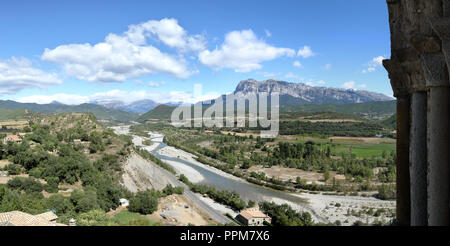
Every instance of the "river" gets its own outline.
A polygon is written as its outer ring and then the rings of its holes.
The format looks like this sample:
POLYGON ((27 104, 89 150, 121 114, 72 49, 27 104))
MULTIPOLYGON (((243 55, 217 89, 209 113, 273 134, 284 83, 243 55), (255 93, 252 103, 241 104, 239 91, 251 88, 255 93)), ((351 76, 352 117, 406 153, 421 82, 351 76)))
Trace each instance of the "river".
MULTIPOLYGON (((250 183, 242 179, 233 176, 215 168, 205 165, 195 161, 184 158, 180 158, 179 156, 191 155, 183 150, 176 149, 172 147, 168 147, 162 140, 163 140, 164 135, 156 132, 148 132, 152 136, 148 138, 136 136, 133 136, 133 143, 137 146, 141 146, 142 147, 163 161, 176 169, 180 170, 180 165, 185 165, 188 169, 195 170, 195 173, 202 176, 201 181, 195 182, 191 180, 193 183, 209 185, 221 190, 235 191, 246 201, 252 200, 256 202, 266 201, 273 202, 280 204, 286 203, 298 211, 306 211, 310 213, 316 221, 326 222, 326 219, 323 218, 315 213, 314 211, 309 205, 307 200, 298 196, 293 195, 289 193, 270 189, 250 183), (176 158, 172 155, 166 154, 160 150, 166 148, 171 148, 177 151, 176 158), (142 145, 142 140, 147 139, 152 141, 154 145, 146 147, 142 145)), ((113 127, 113 129, 118 133, 131 135, 129 131, 129 126, 113 127)))

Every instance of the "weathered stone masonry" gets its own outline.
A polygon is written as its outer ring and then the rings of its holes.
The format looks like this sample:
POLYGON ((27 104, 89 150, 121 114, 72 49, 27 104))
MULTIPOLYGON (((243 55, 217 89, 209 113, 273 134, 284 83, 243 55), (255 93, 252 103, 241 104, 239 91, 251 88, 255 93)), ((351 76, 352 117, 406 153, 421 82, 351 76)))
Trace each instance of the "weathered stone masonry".
POLYGON ((387 0, 391 35, 391 59, 382 61, 389 74, 394 95, 397 99, 397 219, 401 225, 449 225, 449 172, 450 150, 450 110, 449 106, 450 86, 449 76, 450 66, 450 0, 387 0))

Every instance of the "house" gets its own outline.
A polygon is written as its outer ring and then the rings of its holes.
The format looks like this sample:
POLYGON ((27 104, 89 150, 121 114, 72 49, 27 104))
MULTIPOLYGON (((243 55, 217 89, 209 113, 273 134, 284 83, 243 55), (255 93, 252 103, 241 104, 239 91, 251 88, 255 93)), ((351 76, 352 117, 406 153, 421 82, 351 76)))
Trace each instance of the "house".
POLYGON ((36 215, 33 215, 19 211, 12 211, 10 212, 0 213, 0 226, 67 226, 56 222, 57 217, 52 211, 36 215))
POLYGON ((41 219, 52 222, 56 223, 56 220, 58 217, 54 212, 50 211, 36 215, 35 216, 41 219))
POLYGON ((3 140, 3 144, 7 144, 9 142, 21 143, 22 141, 22 140, 19 136, 15 135, 10 135, 6 136, 3 140))
POLYGON ((76 220, 73 218, 72 217, 69 221, 69 226, 76 226, 76 220))
POLYGON ((129 205, 129 201, 128 200, 124 198, 120 198, 119 201, 121 206, 124 207, 128 207, 129 205))
POLYGON ((250 226, 260 226, 264 225, 264 221, 271 223, 271 218, 267 215, 262 212, 257 208, 250 208, 248 209, 242 210, 240 214, 236 216, 236 219, 245 225, 250 226))

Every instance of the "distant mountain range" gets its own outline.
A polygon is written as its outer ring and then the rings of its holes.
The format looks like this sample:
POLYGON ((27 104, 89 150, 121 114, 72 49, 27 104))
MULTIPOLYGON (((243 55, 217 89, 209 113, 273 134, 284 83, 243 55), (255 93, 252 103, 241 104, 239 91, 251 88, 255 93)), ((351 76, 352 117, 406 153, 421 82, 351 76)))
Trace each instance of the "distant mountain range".
MULTIPOLYGON (((299 112, 315 113, 318 112, 331 112, 356 116, 354 117, 373 119, 381 119, 393 115, 396 111, 396 101, 392 100, 393 101, 384 101, 360 103, 344 104, 305 104, 293 106, 287 105, 281 105, 280 108, 281 119, 286 115, 290 115, 299 112)), ((150 120, 170 120, 172 111, 177 107, 174 106, 170 106, 162 104, 142 115, 136 120, 139 122, 144 122, 150 120)), ((392 125, 392 120, 386 120, 386 124, 392 125)), ((207 106, 202 109, 206 110, 207 106)))
POLYGON ((121 101, 117 100, 94 101, 91 102, 91 103, 103 106, 107 108, 112 109, 121 110, 140 114, 145 113, 154 108, 160 104, 149 99, 145 99, 147 100, 140 100, 130 103, 125 103, 121 101))
MULTIPOLYGON (((240 81, 233 94, 244 98, 262 93, 280 93, 280 112, 313 111, 329 111, 347 113, 352 114, 356 112, 376 112, 377 115, 383 111, 387 114, 395 112, 395 101, 391 98, 383 94, 360 90, 344 89, 324 87, 315 87, 300 83, 294 83, 273 79, 262 81, 257 81, 253 79, 240 81), (344 104, 347 105, 344 107, 337 107, 344 104), (381 102, 372 104, 369 102, 381 102)), ((142 121, 150 119, 168 119, 174 107, 182 103, 169 103, 165 105, 161 105, 153 100, 147 99, 128 103, 117 100, 111 100, 93 101, 89 103, 77 105, 67 105, 54 101, 49 104, 21 103, 9 100, 4 101, 0 100, 0 108, 5 109, 26 109, 38 113, 50 113, 91 112, 100 120, 116 122, 125 122, 137 120, 142 121)))
POLYGON ((246 97, 264 92, 269 94, 276 93, 280 93, 280 105, 318 104, 341 104, 360 103, 376 101, 390 101, 394 99, 392 98, 380 93, 372 92, 361 90, 345 89, 325 87, 319 87, 311 86, 301 83, 295 83, 272 79, 261 81, 257 81, 253 79, 240 81, 233 94, 242 97, 246 97))
POLYGON ((49 114, 58 113, 93 113, 99 121, 120 122, 127 122, 136 120, 139 116, 139 114, 125 111, 121 110, 111 109, 100 105, 87 103, 78 105, 67 105, 56 102, 53 102, 49 104, 23 103, 21 103, 9 100, 0 100, 0 108, 3 109, 15 110, 16 109, 24 109, 32 111, 32 112, 49 114))

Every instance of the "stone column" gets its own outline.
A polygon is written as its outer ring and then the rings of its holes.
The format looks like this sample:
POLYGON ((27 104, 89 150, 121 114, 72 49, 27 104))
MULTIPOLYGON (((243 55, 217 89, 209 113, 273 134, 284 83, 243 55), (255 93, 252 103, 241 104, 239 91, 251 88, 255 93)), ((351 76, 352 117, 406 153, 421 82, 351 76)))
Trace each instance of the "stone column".
POLYGON ((450 93, 447 68, 444 57, 441 52, 440 53, 428 54, 422 56, 422 61, 426 82, 429 89, 428 94, 428 189, 428 225, 433 226, 445 226, 449 224, 449 163, 450 159, 449 146, 449 110, 448 99, 450 93))
POLYGON ((383 65, 386 69, 388 71, 395 97, 397 98, 397 130, 396 153, 396 202, 396 215, 399 225, 404 226, 409 226, 410 224, 411 206, 410 201, 410 184, 409 161, 409 147, 410 143, 409 139, 410 129, 410 107, 409 82, 407 78, 398 63, 392 60, 384 60, 383 65))
POLYGON ((414 91, 411 96, 411 118, 410 141, 410 165, 411 215, 411 226, 427 226, 427 95, 426 91, 414 91))
POLYGON ((400 225, 405 226, 410 225, 410 184, 409 161, 409 147, 410 143, 409 139, 410 125, 409 118, 410 120, 410 95, 397 95, 397 142, 396 147, 397 159, 396 172, 397 174, 396 179, 397 193, 396 191, 397 201, 396 207, 397 215, 397 219, 400 225))

